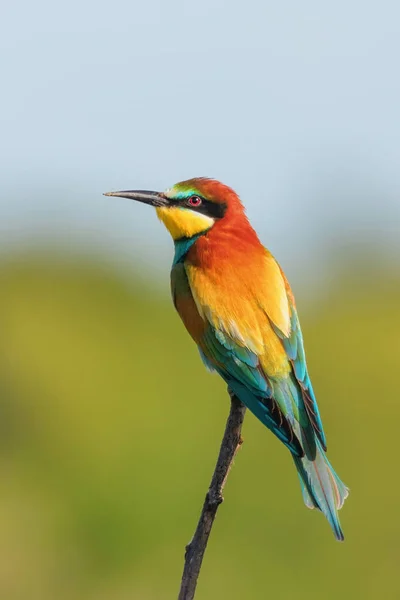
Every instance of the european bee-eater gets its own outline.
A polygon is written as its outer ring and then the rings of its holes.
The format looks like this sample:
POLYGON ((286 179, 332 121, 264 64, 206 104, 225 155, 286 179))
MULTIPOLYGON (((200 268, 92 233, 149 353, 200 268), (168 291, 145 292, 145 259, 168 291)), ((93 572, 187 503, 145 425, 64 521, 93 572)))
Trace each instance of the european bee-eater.
POLYGON ((171 283, 173 302, 187 330, 197 345, 202 359, 208 369, 215 371, 227 382, 229 391, 242 401, 257 418, 281 440, 291 452, 300 480, 305 504, 310 508, 317 508, 325 515, 337 540, 344 539, 337 513, 348 494, 348 490, 333 469, 326 456, 326 440, 317 404, 307 369, 302 334, 292 291, 282 270, 272 255, 262 244, 248 220, 238 195, 229 187, 213 179, 195 178, 177 184, 164 192, 142 191, 122 191, 105 194, 136 200, 156 207, 157 214, 172 236, 176 248, 171 273, 171 283))

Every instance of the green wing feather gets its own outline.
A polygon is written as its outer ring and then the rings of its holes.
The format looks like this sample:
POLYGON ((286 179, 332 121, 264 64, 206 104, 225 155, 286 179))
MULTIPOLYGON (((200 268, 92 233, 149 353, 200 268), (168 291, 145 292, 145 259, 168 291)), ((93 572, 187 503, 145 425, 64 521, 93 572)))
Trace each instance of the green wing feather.
POLYGON ((217 330, 209 323, 200 344, 200 354, 207 367, 217 371, 227 383, 229 388, 260 420, 266 426, 298 457, 303 455, 303 449, 292 428, 290 411, 283 410, 270 383, 260 367, 257 355, 250 350, 237 343, 226 333, 217 330))
POLYGON ((321 418, 311 382, 308 374, 302 333, 296 309, 292 302, 288 301, 291 313, 291 327, 290 336, 285 336, 274 324, 273 326, 276 333, 282 340, 286 353, 292 364, 294 377, 298 384, 298 389, 301 393, 297 400, 299 405, 304 406, 309 420, 324 450, 326 450, 326 441, 321 418))

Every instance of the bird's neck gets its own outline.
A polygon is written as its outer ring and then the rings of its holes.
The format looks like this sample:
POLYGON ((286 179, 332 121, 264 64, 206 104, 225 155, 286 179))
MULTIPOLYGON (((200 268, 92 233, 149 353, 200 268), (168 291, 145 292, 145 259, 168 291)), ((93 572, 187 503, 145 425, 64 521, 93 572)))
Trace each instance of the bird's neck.
POLYGON ((244 214, 240 214, 239 218, 218 222, 212 227, 190 237, 184 237, 174 240, 175 252, 173 266, 186 260, 195 265, 205 267, 212 267, 225 261, 238 263, 247 261, 250 254, 254 258, 255 254, 264 255, 265 251, 255 231, 251 226, 244 214))
POLYGON ((265 255, 266 250, 261 243, 255 231, 251 226, 244 214, 238 218, 224 221, 224 219, 218 222, 204 235, 198 236, 195 241, 186 247, 184 257, 185 262, 193 266, 208 270, 219 270, 224 269, 226 265, 237 268, 242 267, 246 268, 250 259, 254 263, 258 257, 262 260, 265 255))
POLYGON ((173 262, 173 266, 183 261, 187 253, 193 245, 199 238, 204 233, 200 233, 189 238, 185 237, 174 240, 175 249, 175 253, 173 262))

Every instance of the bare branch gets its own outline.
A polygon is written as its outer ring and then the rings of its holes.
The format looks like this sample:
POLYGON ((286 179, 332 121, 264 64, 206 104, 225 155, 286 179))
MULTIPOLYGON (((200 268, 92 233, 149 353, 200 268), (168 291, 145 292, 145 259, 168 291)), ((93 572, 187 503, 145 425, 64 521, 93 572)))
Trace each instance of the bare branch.
POLYGON ((244 405, 234 396, 231 396, 231 407, 220 449, 219 455, 208 492, 206 495, 201 515, 193 539, 186 547, 184 568, 178 600, 192 600, 195 594, 197 582, 208 540, 219 505, 223 502, 222 492, 235 456, 242 443, 241 431, 246 409, 244 405))

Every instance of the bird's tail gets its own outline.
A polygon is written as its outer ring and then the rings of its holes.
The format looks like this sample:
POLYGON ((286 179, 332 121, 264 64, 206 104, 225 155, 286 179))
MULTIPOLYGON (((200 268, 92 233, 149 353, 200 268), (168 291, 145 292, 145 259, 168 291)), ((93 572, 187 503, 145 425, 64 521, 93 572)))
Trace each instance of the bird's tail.
POLYGON ((316 452, 314 461, 307 458, 307 451, 304 457, 300 458, 294 455, 293 457, 300 479, 304 501, 307 507, 319 509, 325 516, 331 526, 337 540, 344 541, 344 536, 341 527, 338 515, 338 511, 342 506, 349 493, 348 489, 338 476, 329 462, 325 453, 318 440, 316 440, 316 452))

